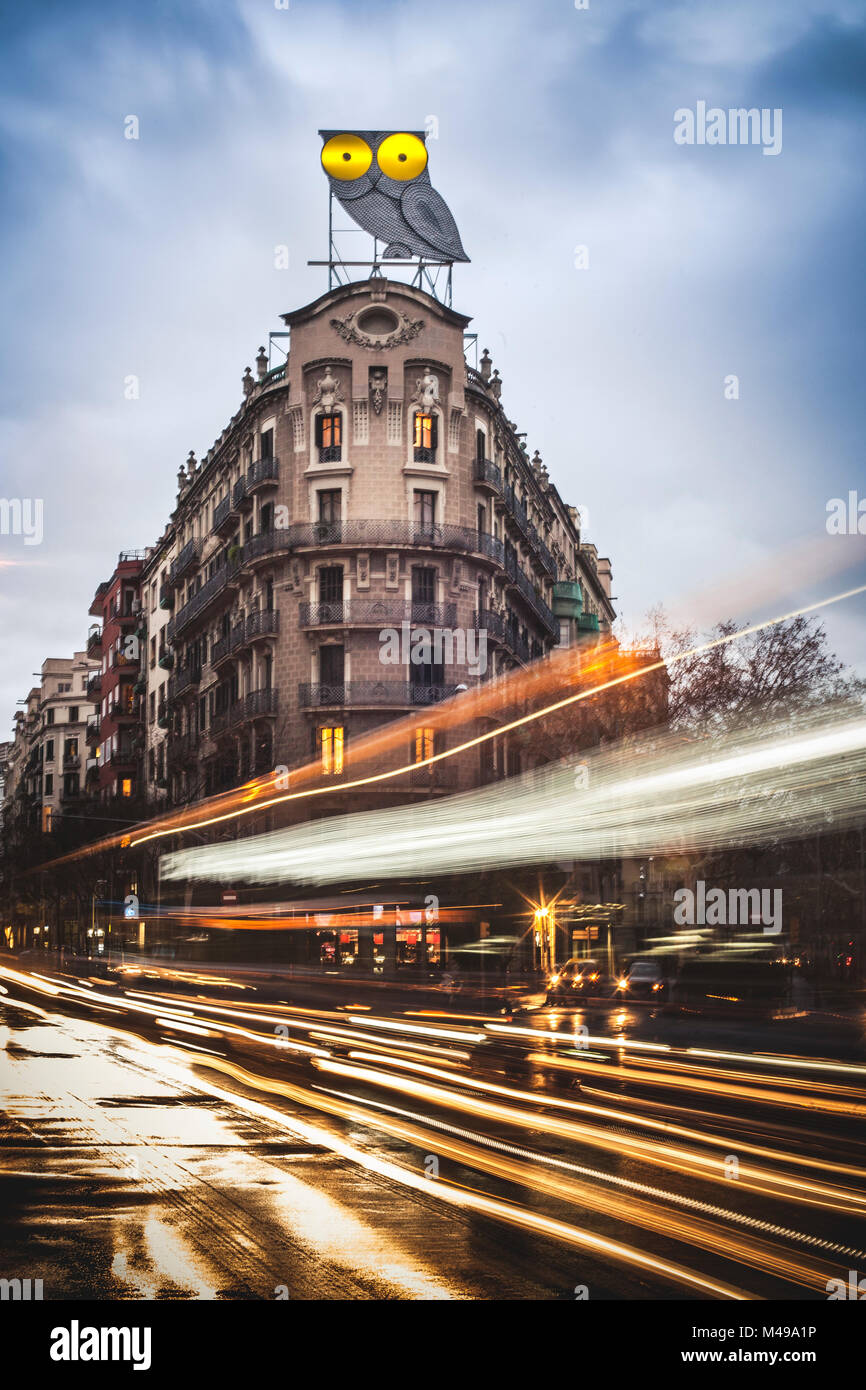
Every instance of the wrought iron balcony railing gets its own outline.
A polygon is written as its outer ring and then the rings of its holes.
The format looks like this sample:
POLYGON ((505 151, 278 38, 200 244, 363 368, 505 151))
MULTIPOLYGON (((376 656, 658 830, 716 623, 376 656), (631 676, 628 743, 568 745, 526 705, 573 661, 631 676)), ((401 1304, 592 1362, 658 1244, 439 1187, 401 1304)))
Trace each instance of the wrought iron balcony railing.
POLYGON ((418 683, 395 681, 353 681, 341 683, 304 683, 299 686, 299 702, 302 708, 312 708, 334 706, 405 707, 432 705, 455 695, 458 690, 458 685, 425 685, 418 683))

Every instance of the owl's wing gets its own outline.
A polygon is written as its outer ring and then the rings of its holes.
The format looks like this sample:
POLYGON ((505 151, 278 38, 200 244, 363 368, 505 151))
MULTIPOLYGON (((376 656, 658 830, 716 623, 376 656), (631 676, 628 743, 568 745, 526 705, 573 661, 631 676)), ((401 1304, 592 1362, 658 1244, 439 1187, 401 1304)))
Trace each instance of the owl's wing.
POLYGON ((447 260, 465 261, 469 259, 465 254, 454 219, 441 195, 427 182, 408 183, 401 193, 401 208, 409 226, 447 260))

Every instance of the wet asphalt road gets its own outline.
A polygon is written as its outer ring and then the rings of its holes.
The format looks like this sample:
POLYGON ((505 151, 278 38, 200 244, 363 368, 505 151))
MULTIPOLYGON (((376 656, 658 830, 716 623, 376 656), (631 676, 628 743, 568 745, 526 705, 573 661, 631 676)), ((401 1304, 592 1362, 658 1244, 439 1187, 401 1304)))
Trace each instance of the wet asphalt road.
MULTIPOLYGON (((399 1090, 419 1062, 395 1061, 396 1070, 351 1075, 350 1044, 337 1053, 348 1074, 329 1077, 311 1071, 308 1057, 273 1053, 271 1039, 184 1038, 164 1022, 61 1009, 25 993, 0 999, 0 1240, 4 1278, 42 1278, 45 1299, 427 1299, 570 1300, 586 1288, 591 1298, 645 1300, 713 1296, 594 1246, 577 1248, 543 1224, 555 1221, 733 1285, 747 1297, 815 1298, 815 1285, 718 1255, 711 1239, 698 1249, 668 1231, 665 1203, 732 1208, 750 1237, 776 1240, 779 1229, 799 1233, 783 1250, 797 1258, 819 1241, 826 1249, 826 1272, 848 1269, 846 1250, 866 1248, 865 1213, 808 1206, 737 1187, 732 1195, 690 1171, 663 1170, 630 1153, 595 1148, 552 1131, 563 1104, 578 1094, 572 1081, 530 1061, 538 1046, 533 1038, 505 1037, 472 1052, 471 1073, 461 1080, 461 1104, 399 1090), (381 1170, 390 1163, 529 1215, 525 1227, 413 1187, 381 1170), (522 1096, 528 1124, 521 1130, 469 1109, 498 1085, 522 1096), (659 1203, 657 1219, 632 1221, 602 1205, 613 1189, 659 1203), (602 1184, 580 1197, 532 1181, 566 1169, 602 1184), (203 1065, 183 1046, 198 1047, 256 1077, 261 1086, 203 1065), (407 1115, 419 1124, 417 1141, 379 1127, 377 1116, 407 1115), (445 1129, 473 1146, 465 1159, 430 1150, 445 1129), (530 1170, 497 1171, 489 1160, 492 1143, 530 1170), (345 1114, 318 1111, 313 1091, 351 1101, 345 1114), (276 1079, 303 1088, 303 1101, 266 1089, 276 1079)), ((826 1165, 865 1164, 862 1120, 731 1101, 723 1125, 702 1094, 614 1082, 601 1099, 620 1098, 625 1120, 608 1126, 609 1136, 631 1135, 630 1111, 705 1124, 707 1129, 826 1165)), ((633 1018, 633 1036, 655 1030, 644 1015, 633 1018)), ((856 1031, 841 1050, 854 1057, 861 1053, 856 1031)), ((593 1032, 610 1026, 608 1015, 588 1016, 593 1032)), ((552 1020, 540 1014, 533 1021, 540 1037, 552 1020)))

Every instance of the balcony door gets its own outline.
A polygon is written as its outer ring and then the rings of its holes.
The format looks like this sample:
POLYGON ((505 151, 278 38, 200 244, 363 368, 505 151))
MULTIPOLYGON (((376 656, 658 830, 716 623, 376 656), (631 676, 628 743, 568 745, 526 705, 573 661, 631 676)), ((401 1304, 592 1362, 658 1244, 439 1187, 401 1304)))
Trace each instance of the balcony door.
POLYGON ((343 645, 330 644, 319 648, 319 681, 321 686, 327 688, 323 693, 323 697, 330 703, 343 703, 345 684, 344 678, 345 664, 345 650, 343 645))

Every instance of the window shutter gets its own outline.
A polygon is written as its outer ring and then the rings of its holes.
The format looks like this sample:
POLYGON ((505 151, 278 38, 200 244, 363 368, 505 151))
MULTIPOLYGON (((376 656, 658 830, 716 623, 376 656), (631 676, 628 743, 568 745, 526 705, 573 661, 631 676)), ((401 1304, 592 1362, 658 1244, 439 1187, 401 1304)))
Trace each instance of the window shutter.
POLYGON ((431 448, 436 449, 438 445, 438 416, 432 413, 431 417, 430 432, 431 448))
POLYGON ((323 431, 323 414, 318 414, 315 418, 315 442, 317 447, 322 447, 323 431))

